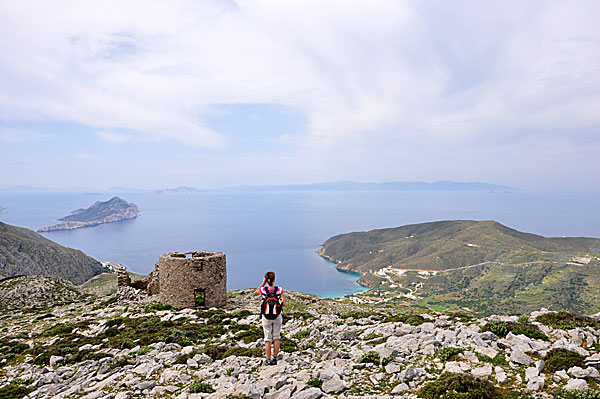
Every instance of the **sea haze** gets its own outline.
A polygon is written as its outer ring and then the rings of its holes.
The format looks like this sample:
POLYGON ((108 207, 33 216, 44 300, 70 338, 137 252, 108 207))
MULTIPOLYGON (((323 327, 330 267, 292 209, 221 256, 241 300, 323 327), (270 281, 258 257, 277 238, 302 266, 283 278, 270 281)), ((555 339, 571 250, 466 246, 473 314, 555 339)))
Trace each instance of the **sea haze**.
MULTIPOLYGON (((46 237, 63 245, 79 249, 98 260, 122 263, 131 271, 149 274, 161 253, 172 251, 217 250, 227 253, 228 288, 245 288, 258 286, 266 270, 277 272, 277 284, 287 288, 328 297, 334 297, 361 291, 354 275, 337 271, 333 265, 314 253, 326 239, 336 234, 438 220, 457 219, 494 220, 518 230, 549 236, 585 236, 600 237, 599 194, 555 194, 527 192, 435 191, 316 191, 287 192, 241 192, 235 193, 213 192, 189 194, 129 193, 119 195, 128 202, 134 202, 140 207, 141 216, 135 219, 75 230, 44 233, 46 237)), ((7 213, 0 216, 2 222, 34 229, 52 224, 75 209, 88 207, 95 201, 108 199, 114 194, 24 193, 1 192, 0 205, 7 207, 7 213)))

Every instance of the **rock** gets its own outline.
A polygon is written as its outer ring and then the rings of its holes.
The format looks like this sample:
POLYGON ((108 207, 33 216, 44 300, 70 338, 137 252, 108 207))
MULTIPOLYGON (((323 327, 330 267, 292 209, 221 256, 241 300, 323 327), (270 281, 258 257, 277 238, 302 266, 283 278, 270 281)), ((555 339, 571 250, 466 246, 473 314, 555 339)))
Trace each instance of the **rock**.
POLYGON ((342 341, 353 341, 357 338, 355 338, 356 334, 355 331, 349 330, 344 330, 339 333, 338 338, 342 341))
POLYGON ((279 377, 275 383, 275 390, 279 390, 281 388, 286 384, 288 380, 288 376, 284 376, 286 375, 279 377))
POLYGON ((402 371, 402 367, 396 363, 394 362, 393 362, 386 365, 385 368, 386 373, 390 374, 397 373, 402 371))
POLYGON ((126 392, 120 392, 115 395, 114 399, 128 399, 131 395, 132 394, 128 391, 124 391, 126 392))
POLYGON ((491 376, 492 374, 492 366, 488 364, 482 367, 476 368, 471 371, 471 372, 473 376, 478 378, 491 376))
POLYGON ((539 370, 535 367, 528 367, 525 371, 525 379, 526 381, 530 381, 539 376, 539 370))
POLYGON ((186 362, 187 366, 193 368, 198 368, 198 362, 193 359, 187 359, 186 362))
POLYGON ((593 367, 589 367, 585 369, 583 369, 580 367, 574 366, 576 367, 572 367, 568 370, 568 374, 576 378, 587 378, 600 379, 600 373, 597 369, 593 367))
POLYGON ((391 393, 394 394, 398 394, 407 391, 409 388, 409 386, 405 383, 400 383, 394 387, 391 393))
POLYGON ((53 355, 51 356, 50 357, 50 361, 49 359, 50 366, 54 367, 58 364, 62 362, 64 359, 64 357, 60 356, 53 355))
POLYGON ((497 365, 494 369, 496 382, 497 381, 500 384, 502 384, 508 381, 508 378, 506 373, 502 367, 498 366, 497 365))
POLYGON ((147 380, 149 381, 144 381, 136 385, 135 388, 140 390, 151 389, 156 386, 156 382, 152 380, 147 380))
POLYGON ((518 364, 524 365, 528 365, 532 363, 534 363, 533 362, 532 358, 523 352, 519 350, 513 350, 511 354, 510 361, 511 361, 518 364))
POLYGON ((543 371, 545 364, 544 360, 539 360, 534 363, 535 366, 540 372, 543 371))
POLYGON ((569 379, 568 383, 564 386, 564 389, 569 390, 577 390, 581 391, 590 389, 586 381, 582 379, 569 379))
POLYGON ((545 379, 543 377, 539 376, 534 376, 527 384, 526 391, 531 392, 537 391, 544 387, 545 383, 545 379))
POLYGON ((322 395, 323 397, 323 393, 320 389, 316 388, 309 388, 295 393, 291 398, 294 399, 317 399, 321 398, 322 395))
POLYGON ((338 393, 346 389, 346 385, 344 383, 337 374, 334 377, 327 380, 323 382, 322 387, 323 392, 328 393, 338 393))

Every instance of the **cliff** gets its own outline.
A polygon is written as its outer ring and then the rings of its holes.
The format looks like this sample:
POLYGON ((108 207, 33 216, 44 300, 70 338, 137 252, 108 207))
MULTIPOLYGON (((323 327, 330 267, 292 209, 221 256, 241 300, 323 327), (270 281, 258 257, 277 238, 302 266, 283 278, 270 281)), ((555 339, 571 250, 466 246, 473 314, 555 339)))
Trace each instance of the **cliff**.
POLYGON ((28 229, 10 225, 0 222, 0 278, 21 275, 41 275, 51 277, 61 277, 76 284, 80 284, 105 270, 99 262, 89 257, 80 251, 62 246, 28 229))

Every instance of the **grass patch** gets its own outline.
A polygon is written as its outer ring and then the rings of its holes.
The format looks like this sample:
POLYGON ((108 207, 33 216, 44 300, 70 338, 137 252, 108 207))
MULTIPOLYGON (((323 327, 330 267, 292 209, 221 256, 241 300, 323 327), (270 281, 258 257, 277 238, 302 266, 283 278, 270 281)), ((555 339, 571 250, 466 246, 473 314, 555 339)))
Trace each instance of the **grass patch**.
POLYGON ((600 328, 600 322, 590 317, 564 311, 556 313, 548 313, 541 315, 536 318, 536 321, 548 326, 558 329, 562 329, 566 330, 576 328, 583 328, 585 327, 600 328))
POLYGON ((293 338, 298 339, 303 339, 309 337, 310 333, 310 331, 308 330, 301 330, 303 331, 299 331, 292 335, 293 338))
POLYGON ((559 389, 553 393, 552 399, 600 399, 600 390, 592 389, 587 390, 583 391, 575 391, 559 389))
POLYGON ((410 325, 415 326, 420 325, 428 321, 427 319, 420 315, 396 315, 392 316, 388 316, 382 321, 387 322, 399 322, 410 325))
POLYGON ((357 319, 367 318, 375 314, 369 312, 356 310, 352 310, 339 314, 339 318, 346 319, 350 318, 357 319))
POLYGON ((173 306, 159 303, 160 302, 153 302, 144 306, 144 312, 148 313, 156 311, 173 310, 173 306))
POLYGON ((497 355, 493 358, 479 354, 477 354, 477 358, 482 362, 490 363, 496 366, 509 366, 509 362, 507 361, 503 350, 500 350, 497 355))
POLYGON ((320 378, 316 377, 309 380, 307 383, 309 386, 321 389, 323 382, 320 378))
POLYGON ((445 347, 438 349, 435 353, 435 357, 436 357, 445 362, 450 361, 456 360, 459 354, 463 353, 465 349, 454 347, 445 347))
POLYGON ((12 383, 1 388, 0 389, 0 398, 5 399, 20 399, 27 395, 31 392, 37 388, 31 388, 18 384, 12 383))
POLYGON ((426 384, 416 393, 419 397, 427 399, 507 399, 520 399, 531 398, 531 396, 517 392, 496 388, 488 379, 478 379, 469 374, 462 374, 444 373, 436 380, 426 384))
POLYGON ((193 381, 189 386, 189 392, 192 393, 214 393, 215 391, 211 384, 201 379, 200 379, 193 381))
POLYGON ((567 370, 572 367, 576 366, 580 367, 585 368, 585 357, 575 352, 571 351, 561 348, 556 348, 549 351, 546 355, 544 359, 545 364, 544 369, 550 372, 555 372, 561 370, 567 370))
POLYGON ((365 353, 360 357, 359 362, 360 363, 371 363, 377 365, 381 364, 380 363, 380 358, 379 354, 375 351, 370 351, 366 353, 365 353))
POLYGON ((549 341, 548 337, 545 333, 541 331, 535 326, 531 324, 527 324, 510 322, 497 321, 493 321, 484 326, 483 331, 490 331, 499 337, 504 338, 510 331, 515 335, 524 335, 532 339, 540 339, 545 341, 549 341))

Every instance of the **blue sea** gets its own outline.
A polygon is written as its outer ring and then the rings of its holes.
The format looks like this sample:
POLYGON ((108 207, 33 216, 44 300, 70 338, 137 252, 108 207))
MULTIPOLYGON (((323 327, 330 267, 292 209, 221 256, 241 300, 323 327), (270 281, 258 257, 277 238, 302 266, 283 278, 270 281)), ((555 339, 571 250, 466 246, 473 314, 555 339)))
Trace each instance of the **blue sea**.
MULTIPOLYGON (((583 236, 600 237, 600 194, 547 193, 522 191, 510 192, 442 191, 301 191, 291 192, 172 194, 143 193, 117 195, 140 206, 141 216, 136 219, 76 230, 44 233, 45 237, 69 247, 76 248, 99 260, 121 263, 134 272, 149 273, 162 253, 173 251, 215 250, 227 253, 228 287, 236 289, 259 286, 265 271, 276 271, 276 283, 282 287, 327 297, 337 297, 365 290, 356 283, 357 275, 336 271, 335 266, 315 253, 327 238, 337 234, 432 221, 457 219, 494 220, 518 230, 549 236, 583 236)), ((86 208, 98 200, 106 201, 115 194, 47 193, 20 193, 0 192, 0 206, 7 207, 7 214, 0 214, 0 220, 6 223, 34 229, 50 225, 76 208, 86 208)))

